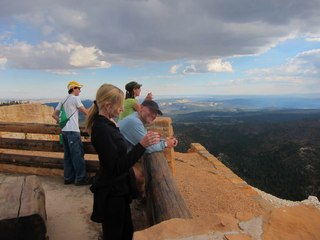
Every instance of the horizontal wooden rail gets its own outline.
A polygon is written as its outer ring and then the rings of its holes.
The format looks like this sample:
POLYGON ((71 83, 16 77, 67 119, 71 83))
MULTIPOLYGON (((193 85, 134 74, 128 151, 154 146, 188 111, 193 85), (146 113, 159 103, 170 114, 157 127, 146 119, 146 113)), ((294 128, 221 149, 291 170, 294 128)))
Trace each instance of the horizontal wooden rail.
MULTIPOLYGON (((58 141, 43 140, 25 139, 24 139, 2 138, 1 139, 0 144, 0 148, 10 149, 29 150, 36 151, 57 152, 64 152, 63 145, 58 141)), ((85 153, 92 154, 96 154, 96 152, 91 142, 83 142, 84 149, 85 153)))
MULTIPOLYGON (((50 140, 28 139, 29 138, 24 139, 8 138, 0 137, 0 149, 27 150, 24 152, 0 151, 0 164, 13 165, 34 168, 59 169, 63 169, 63 158, 48 154, 50 153, 59 152, 64 153, 63 145, 60 144, 59 140, 50 140), (42 152, 42 154, 37 154, 37 152, 42 152), (48 155, 44 155, 47 151, 48 155)), ((12 122, 0 122, 0 132, 24 133, 27 134, 37 134, 58 135, 62 132, 57 124, 26 123, 12 122)), ((86 160, 87 172, 97 172, 99 164, 98 161, 90 161, 86 160)), ((84 151, 87 154, 96 154, 95 150, 90 141, 83 141, 84 151)), ((88 136, 86 132, 81 132, 81 136, 88 136)), ((84 131, 83 127, 79 130, 84 131)))
MULTIPOLYGON (((0 122, 0 132, 14 132, 23 133, 48 134, 57 135, 61 133, 61 131, 60 127, 56 124, 51 124, 35 123, 31 123, 11 122, 0 122)), ((85 128, 84 127, 80 127, 81 135, 84 136, 88 136, 88 133, 85 132, 85 128)))
MULTIPOLYGON (((32 167, 37 168, 62 169, 63 169, 63 158, 56 157, 52 157, 36 156, 32 155, 16 154, 0 152, 0 163, 3 164, 10 164, 18 166, 32 167)), ((99 163, 98 161, 94 161, 86 160, 86 167, 88 172, 97 172, 99 168, 99 163)))
POLYGON ((147 209, 147 214, 151 225, 157 224, 163 221, 173 218, 192 218, 191 214, 187 207, 183 198, 172 175, 167 161, 164 156, 163 152, 153 152, 155 153, 147 154, 144 158, 145 175, 146 187, 147 209))

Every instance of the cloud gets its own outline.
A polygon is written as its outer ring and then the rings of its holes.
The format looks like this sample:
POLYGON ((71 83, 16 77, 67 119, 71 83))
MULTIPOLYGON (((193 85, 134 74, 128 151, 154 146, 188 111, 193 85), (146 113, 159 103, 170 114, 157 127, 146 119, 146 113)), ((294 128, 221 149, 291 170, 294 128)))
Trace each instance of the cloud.
MULTIPOLYGON (((233 72, 233 68, 231 63, 227 61, 223 61, 222 59, 210 59, 212 60, 195 61, 191 61, 189 65, 185 66, 183 70, 182 69, 182 73, 186 74, 191 73, 207 73, 209 72, 214 73, 233 72)), ((177 72, 178 68, 175 67, 176 65, 170 69, 172 70, 172 68, 177 72)), ((179 68, 183 67, 179 64, 179 68)))
MULTIPOLYGON (((179 1, 175 0, 169 1, 154 0, 150 1, 109 0, 96 2, 68 0, 44 1, 31 0, 27 2, 11 1, 0 1, 0 22, 10 28, 10 44, 0 39, 0 50, 11 49, 4 52, 8 60, 7 65, 19 68, 66 70, 78 68, 109 68, 111 64, 128 65, 134 62, 159 61, 175 61, 183 59, 187 62, 202 60, 203 64, 191 64, 181 71, 185 73, 196 72, 233 72, 232 65, 228 62, 213 62, 218 60, 214 60, 204 63, 208 59, 224 59, 235 56, 252 55, 263 53, 286 39, 298 36, 304 36, 311 40, 316 41, 320 31, 317 24, 320 20, 319 10, 320 2, 316 0, 251 1, 247 0, 235 2, 231 0, 219 1, 197 1, 193 0, 179 1), (61 36, 67 37, 70 41, 66 43, 60 41, 61 36), (20 34, 25 35, 24 42, 21 41, 20 34), (24 52, 23 46, 29 48, 29 52, 24 52), (27 33, 20 31, 25 28, 27 33), (21 59, 18 59, 21 52, 21 59)), ((171 74, 177 72, 183 67, 177 66, 170 69, 171 74)))
POLYGON ((7 64, 12 67, 20 69, 38 69, 56 72, 69 72, 73 69, 86 68, 108 68, 112 65, 106 61, 102 51, 94 47, 85 47, 80 44, 72 42, 56 42, 50 43, 45 41, 36 45, 32 45, 25 42, 20 42, 16 41, 11 44, 0 46, 0 50, 7 60, 7 64))
POLYGON ((233 72, 233 70, 232 66, 230 62, 222 62, 222 60, 220 59, 214 59, 216 60, 212 60, 207 64, 207 68, 209 72, 233 72))
POLYGON ((305 51, 298 54, 294 57, 288 60, 286 64, 271 68, 261 68, 253 69, 247 72, 248 76, 243 79, 239 79, 240 85, 249 87, 254 85, 256 89, 261 89, 254 92, 255 93, 260 93, 264 94, 273 93, 318 93, 320 90, 320 81, 319 77, 320 73, 320 49, 313 49, 315 50, 305 51))
POLYGON ((185 68, 183 71, 184 74, 193 73, 194 73, 198 72, 198 70, 195 65, 196 64, 191 64, 193 65, 190 65, 186 67, 185 68))
POLYGON ((276 81, 280 79, 282 80, 286 79, 288 81, 293 81, 298 78, 302 78, 306 81, 311 79, 320 80, 318 77, 320 73, 320 49, 315 49, 313 50, 305 51, 298 54, 293 58, 289 59, 287 63, 277 67, 273 68, 252 69, 246 73, 250 74, 252 76, 256 76, 262 79, 272 79, 272 81, 276 81))
MULTIPOLYGON (((236 2, 230 0, 220 1, 196 1, 192 0, 180 1, 175 0, 169 1, 154 0, 150 1, 126 1, 110 0, 94 2, 86 1, 72 1, 57 0, 53 2, 48 0, 41 1, 29 0, 27 4, 15 1, 0 1, 0 19, 8 25, 14 33, 13 37, 17 42, 21 42, 20 28, 28 29, 28 44, 37 52, 38 58, 25 56, 23 60, 42 61, 46 62, 46 66, 56 69, 61 67, 56 58, 52 59, 53 49, 47 59, 39 56, 41 42, 46 42, 52 45, 59 44, 59 36, 65 36, 84 48, 94 47, 98 50, 94 54, 89 48, 85 54, 91 51, 92 56, 98 56, 96 61, 93 57, 89 63, 79 62, 79 56, 73 59, 78 67, 95 66, 106 66, 100 52, 108 56, 108 62, 114 64, 126 64, 132 61, 144 62, 149 61, 171 61, 183 58, 187 61, 209 59, 224 59, 228 57, 237 56, 259 54, 266 51, 282 41, 295 36, 305 36, 311 38, 320 35, 320 30, 317 24, 320 20, 320 2, 316 0, 251 1, 247 0, 236 2)), ((70 54, 63 53, 64 59, 60 58, 61 62, 74 67, 68 61, 70 54)), ((221 71, 215 64, 210 64, 209 69, 221 71)), ((224 65, 222 71, 231 71, 230 66, 224 65)), ((14 59, 16 66, 25 66, 14 59)), ((41 61, 32 65, 43 67, 41 61)), ((184 71, 193 71, 191 66, 184 71)), ((11 62, 11 55, 7 62, 11 62)))
POLYGON ((320 37, 309 37, 311 38, 306 38, 306 41, 313 42, 320 42, 320 37))
POLYGON ((8 61, 6 57, 4 57, 0 56, 0 67, 5 65, 7 62, 8 61))
POLYGON ((176 64, 178 65, 174 65, 170 68, 169 72, 172 74, 176 74, 178 70, 182 65, 180 64, 176 64))
POLYGON ((98 59, 100 56, 103 57, 103 53, 99 50, 93 47, 85 48, 82 46, 77 46, 72 52, 70 56, 70 65, 73 66, 77 67, 96 68, 108 68, 112 65, 111 64, 105 61, 99 61, 98 59))

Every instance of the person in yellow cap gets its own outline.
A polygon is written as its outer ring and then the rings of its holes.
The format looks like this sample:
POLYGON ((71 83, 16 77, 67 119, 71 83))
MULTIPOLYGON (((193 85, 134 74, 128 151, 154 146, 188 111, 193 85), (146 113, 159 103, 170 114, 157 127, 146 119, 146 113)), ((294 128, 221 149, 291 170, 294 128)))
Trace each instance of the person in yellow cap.
POLYGON ((68 95, 61 100, 58 104, 53 113, 52 116, 58 123, 60 114, 63 111, 67 117, 65 126, 62 127, 62 141, 64 148, 64 184, 86 185, 90 183, 87 177, 84 156, 83 144, 81 140, 79 125, 79 111, 87 115, 88 110, 84 106, 81 101, 79 95, 81 91, 82 85, 75 81, 70 81, 67 86, 68 91, 68 95))

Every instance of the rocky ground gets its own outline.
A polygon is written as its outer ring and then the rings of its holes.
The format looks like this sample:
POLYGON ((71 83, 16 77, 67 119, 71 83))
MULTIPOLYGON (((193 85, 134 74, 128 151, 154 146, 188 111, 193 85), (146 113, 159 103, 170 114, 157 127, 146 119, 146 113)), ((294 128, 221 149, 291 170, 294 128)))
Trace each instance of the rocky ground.
POLYGON ((197 153, 176 153, 175 170, 175 178, 187 205, 193 216, 193 220, 174 219, 164 222, 143 231, 139 231, 135 233, 135 240, 160 239, 201 240, 212 239, 231 240, 236 239, 241 240, 248 239, 280 239, 294 239, 298 240, 303 239, 320 239, 319 223, 320 219, 319 201, 312 197, 305 201, 301 202, 294 202, 281 199, 253 188, 240 179, 224 166, 216 166, 209 160, 197 153))

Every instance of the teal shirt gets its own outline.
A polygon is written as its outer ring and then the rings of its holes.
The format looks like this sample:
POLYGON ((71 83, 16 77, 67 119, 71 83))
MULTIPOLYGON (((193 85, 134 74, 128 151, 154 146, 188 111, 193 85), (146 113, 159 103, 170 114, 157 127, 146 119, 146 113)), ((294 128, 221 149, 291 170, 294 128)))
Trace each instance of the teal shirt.
POLYGON ((119 121, 126 117, 127 116, 133 113, 134 112, 135 112, 134 106, 137 104, 139 104, 138 100, 134 98, 129 98, 125 100, 124 105, 124 111, 120 113, 119 117, 119 121))
MULTIPOLYGON (((118 122, 119 128, 121 133, 129 144, 128 149, 129 150, 131 150, 133 146, 134 146, 140 142, 143 137, 147 134, 147 130, 142 122, 139 117, 137 112, 136 112, 118 122)), ((165 139, 161 139, 159 143, 150 146, 146 148, 146 153, 150 153, 154 152, 163 151, 165 148, 165 139)))

